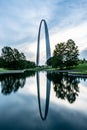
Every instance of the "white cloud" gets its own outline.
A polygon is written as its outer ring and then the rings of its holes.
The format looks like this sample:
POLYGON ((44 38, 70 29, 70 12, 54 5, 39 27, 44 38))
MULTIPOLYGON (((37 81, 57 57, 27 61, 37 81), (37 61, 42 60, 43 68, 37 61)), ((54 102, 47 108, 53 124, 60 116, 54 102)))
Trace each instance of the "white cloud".
MULTIPOLYGON (((87 24, 86 22, 84 23, 83 23, 77 26, 73 27, 70 28, 70 27, 66 29, 60 29, 62 30, 57 32, 59 33, 56 32, 54 35, 50 29, 50 40, 51 50, 51 54, 52 54, 56 44, 61 42, 65 42, 69 39, 73 39, 81 52, 85 47, 86 49, 87 45, 87 35, 86 37, 87 32, 86 28, 87 24)), ((27 59, 31 60, 36 61, 36 57, 37 45, 37 38, 36 36, 36 40, 35 42, 31 42, 31 44, 30 44, 27 42, 16 46, 19 50, 24 52, 26 54, 27 58, 27 59)), ((40 60, 42 60, 43 63, 45 60, 45 53, 46 49, 45 48, 45 41, 43 40, 46 40, 42 38, 40 42, 41 43, 40 48, 41 52, 40 50, 41 55, 40 60)))
MULTIPOLYGON (((16 0, 15 1, 11 0, 4 2, 6 1, 2 0, 0 2, 0 41, 1 47, 6 46, 13 46, 16 48, 17 48, 25 53, 28 59, 34 60, 36 59, 37 39, 38 30, 41 19, 46 19, 49 29, 50 35, 51 49, 51 53, 52 53, 55 46, 58 42, 62 42, 65 41, 65 42, 69 39, 73 39, 76 43, 80 50, 80 51, 84 49, 86 47, 87 37, 87 32, 86 28, 87 24, 87 11, 86 9, 87 1, 83 0, 83 1, 76 0, 70 1, 66 0, 54 0, 56 1, 50 0, 37 0, 39 1, 35 0, 30 1, 28 0, 23 1, 19 0, 20 1, 16 0)), ((41 49, 43 54, 42 55, 41 53, 42 57, 44 57, 45 49, 45 44, 42 45, 41 49)), ((43 38, 41 41, 42 44, 43 40, 43 38)))
POLYGON ((87 34, 86 36, 87 32, 87 28, 86 30, 87 22, 83 23, 82 23, 77 26, 67 28, 58 30, 58 33, 57 31, 54 35, 54 33, 52 34, 50 30, 50 38, 52 51, 54 49, 55 45, 56 44, 61 42, 65 42, 69 39, 73 39, 78 47, 80 51, 84 49, 86 46, 87 48, 87 43, 86 45, 87 41, 87 34))

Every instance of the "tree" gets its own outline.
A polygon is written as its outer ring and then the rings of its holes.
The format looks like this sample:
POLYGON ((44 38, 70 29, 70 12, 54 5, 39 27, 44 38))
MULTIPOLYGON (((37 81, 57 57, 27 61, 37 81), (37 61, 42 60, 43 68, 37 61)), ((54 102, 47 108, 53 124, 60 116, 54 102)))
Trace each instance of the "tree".
POLYGON ((20 52, 16 49, 14 48, 13 50, 11 47, 7 47, 7 46, 3 48, 2 47, 2 51, 0 59, 0 66, 1 68, 14 69, 21 69, 30 68, 34 68, 35 66, 35 62, 27 61, 25 56, 23 52, 20 52))
POLYGON ((11 47, 7 47, 7 46, 3 48, 2 49, 1 58, 7 62, 17 61, 21 60, 25 60, 26 58, 24 54, 25 53, 21 53, 16 49, 14 48, 13 50, 11 47))
POLYGON ((52 66, 52 61, 53 57, 50 57, 46 62, 46 63, 48 66, 52 66))
POLYGON ((21 60, 26 60, 26 58, 24 54, 25 53, 21 53, 16 49, 14 47, 13 53, 14 51, 13 56, 14 54, 14 58, 16 61, 21 60))
POLYGON ((78 60, 79 53, 78 48, 75 44, 75 42, 71 39, 69 39, 66 44, 66 54, 65 65, 67 68, 71 66, 78 65, 78 64, 79 58, 78 60))
POLYGON ((60 67, 62 70, 63 66, 63 63, 61 59, 61 56, 54 56, 50 58, 49 58, 46 63, 48 66, 52 66, 54 68, 60 67))
POLYGON ((26 58, 23 53, 21 53, 16 49, 15 48, 13 49, 10 47, 7 46, 2 48, 1 58, 3 62, 2 61, 3 65, 2 63, 3 66, 2 67, 10 69, 23 69, 25 66, 25 62, 24 62, 26 58))
POLYGON ((7 47, 7 46, 3 48, 2 49, 1 58, 7 62, 10 62, 14 60, 14 54, 13 56, 14 53, 11 47, 7 47))
POLYGON ((75 42, 71 39, 70 39, 65 43, 66 42, 59 43, 56 45, 53 53, 53 57, 50 59, 48 59, 47 64, 48 66, 49 64, 49 62, 52 67, 57 67, 55 68, 59 67, 61 69, 65 67, 68 68, 70 67, 78 64, 78 59, 79 61, 78 57, 79 53, 78 48, 75 44, 75 42))
POLYGON ((0 57, 0 68, 2 68, 4 64, 4 60, 0 57))

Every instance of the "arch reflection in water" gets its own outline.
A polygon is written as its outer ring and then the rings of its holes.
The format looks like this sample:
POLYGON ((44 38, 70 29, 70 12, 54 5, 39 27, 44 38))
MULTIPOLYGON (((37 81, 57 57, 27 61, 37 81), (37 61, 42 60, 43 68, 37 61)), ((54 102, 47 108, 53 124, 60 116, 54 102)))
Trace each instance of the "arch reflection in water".
POLYGON ((38 102, 40 115, 42 120, 46 120, 48 112, 49 107, 50 95, 50 91, 51 83, 49 79, 48 80, 46 76, 46 97, 45 108, 45 112, 46 113, 42 114, 41 104, 40 93, 40 79, 38 71, 36 74, 37 84, 37 88, 38 98, 38 102))

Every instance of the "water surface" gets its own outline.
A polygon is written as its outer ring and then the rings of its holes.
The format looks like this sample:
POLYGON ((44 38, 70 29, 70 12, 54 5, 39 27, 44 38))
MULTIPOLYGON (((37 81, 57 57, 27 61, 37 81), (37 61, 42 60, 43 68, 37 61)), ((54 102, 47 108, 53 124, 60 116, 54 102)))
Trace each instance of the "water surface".
POLYGON ((79 77, 71 77, 65 76, 61 74, 48 72, 42 72, 38 73, 32 72, 31 73, 3 75, 0 75, 0 130, 49 130, 78 130, 87 130, 87 79, 85 78, 79 77))

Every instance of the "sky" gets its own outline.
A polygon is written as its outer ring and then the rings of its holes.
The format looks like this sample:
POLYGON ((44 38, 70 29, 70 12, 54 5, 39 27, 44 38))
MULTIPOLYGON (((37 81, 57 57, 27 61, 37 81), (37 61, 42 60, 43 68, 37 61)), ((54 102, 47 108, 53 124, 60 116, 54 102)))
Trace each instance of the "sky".
MULTIPOLYGON (((52 54, 56 44, 61 42, 65 42, 69 39, 70 39, 74 40, 80 52, 80 57, 83 58, 83 57, 87 58, 87 0, 0 0, 0 52, 1 54, 1 49, 5 46, 9 46, 13 48, 17 48, 17 49, 25 54, 28 60, 36 61, 37 40, 39 25, 41 20, 44 19, 46 20, 48 26, 51 50, 51 56, 52 54)), ((45 52, 44 32, 42 28, 41 44, 40 51, 41 58, 39 59, 43 59, 45 52)), ((44 28, 44 26, 41 27, 44 28)))

